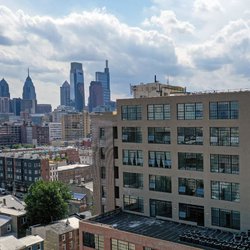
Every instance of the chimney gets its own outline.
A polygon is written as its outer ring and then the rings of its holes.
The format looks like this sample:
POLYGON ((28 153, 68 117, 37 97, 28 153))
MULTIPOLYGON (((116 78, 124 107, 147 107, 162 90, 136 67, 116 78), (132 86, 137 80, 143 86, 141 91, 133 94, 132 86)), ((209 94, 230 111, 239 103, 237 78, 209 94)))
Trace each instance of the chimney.
POLYGON ((154 75, 154 81, 156 84, 157 80, 156 75, 154 75))
POLYGON ((3 205, 6 206, 6 200, 7 199, 3 198, 3 205))

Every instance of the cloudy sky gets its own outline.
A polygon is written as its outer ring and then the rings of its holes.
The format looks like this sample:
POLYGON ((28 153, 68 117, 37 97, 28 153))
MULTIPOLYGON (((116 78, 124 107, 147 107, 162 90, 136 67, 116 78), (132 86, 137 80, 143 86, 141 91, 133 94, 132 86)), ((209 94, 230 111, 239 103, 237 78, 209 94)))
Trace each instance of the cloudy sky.
POLYGON ((9 84, 12 97, 21 97, 23 84, 27 76, 27 68, 30 68, 30 74, 36 89, 38 103, 51 103, 54 109, 60 103, 59 93, 60 87, 65 80, 69 80, 70 61, 77 61, 83 64, 85 80, 85 92, 87 98, 90 80, 94 80, 95 72, 104 70, 105 60, 108 59, 111 76, 111 83, 112 99, 131 97, 129 89, 130 84, 134 84, 152 82, 155 74, 160 82, 164 83, 169 79, 170 84, 185 86, 191 91, 220 90, 246 88, 250 88, 250 0, 128 0, 124 1, 104 0, 0 0, 0 78, 5 78, 9 84))

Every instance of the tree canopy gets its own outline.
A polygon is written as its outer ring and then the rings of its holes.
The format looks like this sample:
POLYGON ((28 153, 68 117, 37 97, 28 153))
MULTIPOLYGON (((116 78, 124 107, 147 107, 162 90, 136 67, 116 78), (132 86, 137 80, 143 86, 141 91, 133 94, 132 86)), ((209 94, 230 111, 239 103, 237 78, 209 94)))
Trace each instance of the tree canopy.
POLYGON ((27 217, 30 225, 41 224, 47 224, 54 221, 65 218, 68 213, 68 202, 71 197, 71 194, 67 186, 60 182, 55 181, 51 182, 48 182, 40 180, 31 185, 25 198, 27 217))

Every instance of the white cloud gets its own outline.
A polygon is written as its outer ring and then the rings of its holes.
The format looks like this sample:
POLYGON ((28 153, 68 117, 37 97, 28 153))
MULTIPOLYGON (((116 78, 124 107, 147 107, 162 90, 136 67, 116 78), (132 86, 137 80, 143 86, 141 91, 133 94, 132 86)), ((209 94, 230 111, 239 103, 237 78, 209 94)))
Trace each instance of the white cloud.
POLYGON ((194 3, 194 8, 195 12, 212 12, 217 11, 222 12, 223 10, 223 9, 219 1, 217 0, 208 0, 210 1, 204 0, 195 0, 194 3))
POLYGON ((143 26, 151 28, 158 29, 168 35, 172 33, 172 32, 185 33, 193 33, 195 29, 193 25, 188 22, 178 20, 174 12, 169 10, 162 10, 159 16, 153 16, 143 21, 143 26))

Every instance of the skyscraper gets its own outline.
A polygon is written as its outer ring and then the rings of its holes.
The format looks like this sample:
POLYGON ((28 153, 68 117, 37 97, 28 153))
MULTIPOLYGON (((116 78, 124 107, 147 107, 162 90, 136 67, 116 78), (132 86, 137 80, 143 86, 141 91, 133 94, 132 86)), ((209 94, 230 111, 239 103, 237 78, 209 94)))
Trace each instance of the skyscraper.
POLYGON ((60 105, 69 106, 70 106, 70 86, 68 82, 66 81, 65 81, 60 88, 60 105))
POLYGON ((28 71, 28 75, 24 84, 23 88, 23 92, 22 96, 24 100, 36 100, 36 95, 35 88, 33 84, 32 80, 29 75, 29 69, 28 71))
POLYGON ((9 88, 8 84, 4 78, 0 81, 0 97, 6 97, 10 98, 9 88))
POLYGON ((104 105, 103 98, 103 90, 102 83, 100 82, 95 81, 91 81, 89 89, 89 102, 88 106, 89 108, 89 112, 92 112, 95 107, 104 105))
POLYGON ((32 80, 29 75, 29 69, 28 71, 28 75, 24 84, 23 88, 23 92, 22 96, 23 98, 21 108, 22 111, 26 111, 29 113, 35 113, 36 111, 36 107, 37 103, 36 96, 35 88, 33 84, 32 80))
POLYGON ((71 106, 75 107, 76 111, 81 111, 84 109, 85 105, 84 83, 84 77, 83 73, 82 64, 81 63, 73 62, 71 63, 70 76, 70 98, 71 106))
POLYGON ((104 70, 104 72, 96 72, 96 81, 98 81, 102 83, 103 91, 103 95, 104 105, 109 105, 110 101, 110 77, 108 65, 108 60, 106 60, 106 66, 104 70))

